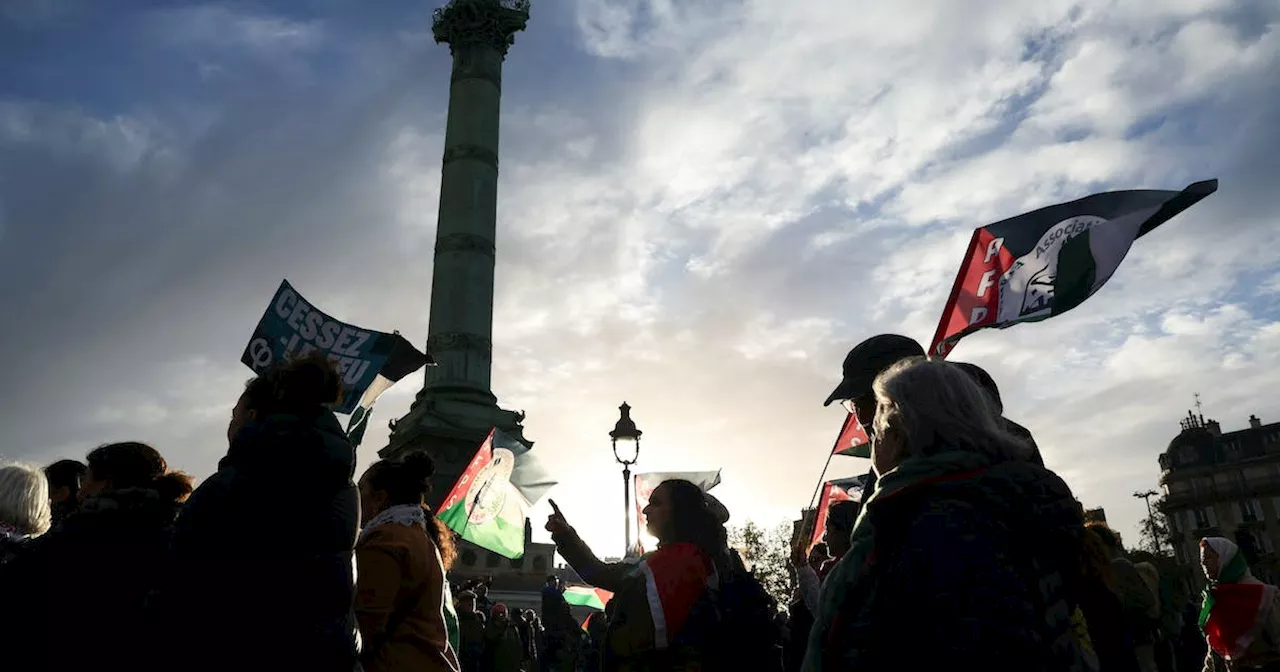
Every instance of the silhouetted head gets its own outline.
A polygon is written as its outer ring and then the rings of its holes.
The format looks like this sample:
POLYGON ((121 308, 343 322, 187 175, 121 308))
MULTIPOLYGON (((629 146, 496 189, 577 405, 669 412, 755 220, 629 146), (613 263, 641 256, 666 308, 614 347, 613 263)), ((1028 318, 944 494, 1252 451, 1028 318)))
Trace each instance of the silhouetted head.
POLYGON ((48 481, 49 497, 53 504, 61 504, 65 502, 74 501, 77 497, 81 483, 88 469, 86 465, 76 460, 64 459, 55 462, 46 467, 44 472, 48 481))
POLYGON ((0 533, 18 536, 36 536, 44 533, 50 528, 52 521, 51 508, 46 477, 38 468, 21 464, 0 465, 0 533))
POLYGON ((727 533, 701 488, 687 480, 667 480, 653 490, 648 504, 643 512, 646 517, 649 531, 659 540, 659 544, 680 543, 693 543, 714 559, 720 556, 723 549, 727 549, 727 533))
POLYGON ((839 559, 847 553, 850 547, 850 538, 861 507, 858 503, 850 501, 842 501, 831 506, 826 520, 825 537, 832 558, 839 559))
POLYGON ((877 377, 873 386, 877 402, 875 430, 872 434, 872 463, 877 474, 883 474, 910 457, 925 457, 942 450, 963 450, 985 454, 1000 460, 1030 459, 1028 445, 1006 432, 1003 420, 989 396, 971 376, 958 366, 939 360, 916 358, 898 362, 877 377))
POLYGON ((435 472, 434 460, 426 452, 412 452, 400 458, 379 460, 369 467, 359 481, 363 521, 367 523, 371 519, 391 506, 404 505, 423 505, 431 489, 431 478, 435 472))
POLYGON ((87 456, 87 471, 84 482, 79 492, 81 499, 114 491, 135 488, 154 489, 164 501, 181 502, 193 491, 192 478, 181 472, 170 472, 164 459, 157 450, 146 444, 135 442, 122 442, 102 446, 93 450, 87 456))
POLYGON ((343 393, 342 376, 336 365, 320 353, 313 353, 306 356, 287 360, 272 367, 256 378, 249 381, 233 409, 228 429, 228 441, 232 441, 237 432, 249 423, 271 414, 311 415, 330 407, 341 400, 343 393))

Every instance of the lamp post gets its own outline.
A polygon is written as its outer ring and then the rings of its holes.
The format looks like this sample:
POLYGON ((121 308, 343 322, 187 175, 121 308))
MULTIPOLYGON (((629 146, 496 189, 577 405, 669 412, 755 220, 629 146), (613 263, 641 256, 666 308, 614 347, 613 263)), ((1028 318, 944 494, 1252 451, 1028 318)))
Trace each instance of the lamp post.
POLYGON ((624 519, 625 541, 624 555, 631 550, 631 535, 629 515, 631 504, 631 475, 630 466, 638 461, 639 443, 642 432, 637 428, 635 423, 630 416, 631 407, 625 402, 619 407, 620 417, 614 428, 610 433, 615 460, 623 466, 624 496, 624 519))
POLYGON ((1148 517, 1147 521, 1148 533, 1152 539, 1152 543, 1157 554, 1162 553, 1163 549, 1163 545, 1158 537, 1153 516, 1153 511, 1149 498, 1158 496, 1160 494, 1154 490, 1150 490, 1145 492, 1136 492, 1132 495, 1136 498, 1145 500, 1148 512, 1148 517))

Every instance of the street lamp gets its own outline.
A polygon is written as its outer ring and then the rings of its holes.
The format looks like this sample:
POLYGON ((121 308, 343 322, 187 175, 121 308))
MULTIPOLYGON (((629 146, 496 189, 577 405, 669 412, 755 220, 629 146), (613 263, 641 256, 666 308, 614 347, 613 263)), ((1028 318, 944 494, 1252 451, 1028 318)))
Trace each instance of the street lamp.
POLYGON ((610 433, 615 460, 623 466, 624 494, 624 512, 625 546, 624 553, 629 552, 631 547, 631 535, 629 515, 631 504, 631 475, 630 466, 638 461, 639 443, 642 432, 636 426, 630 415, 631 407, 625 402, 619 407, 620 417, 614 428, 610 433))
POLYGON ((1148 533, 1152 540, 1155 552, 1159 554, 1163 552, 1163 546, 1162 541, 1158 536, 1157 531, 1155 526, 1154 515, 1150 500, 1151 497, 1156 497, 1160 494, 1154 490, 1150 490, 1145 492, 1134 492, 1133 497, 1145 500, 1148 512, 1147 525, 1148 533))

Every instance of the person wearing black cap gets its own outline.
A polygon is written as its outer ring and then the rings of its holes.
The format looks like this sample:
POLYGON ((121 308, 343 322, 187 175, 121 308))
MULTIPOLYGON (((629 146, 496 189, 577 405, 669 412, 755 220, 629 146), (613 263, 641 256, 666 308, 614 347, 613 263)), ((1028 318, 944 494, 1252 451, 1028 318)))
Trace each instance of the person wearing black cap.
POLYGON ((1045 466, 1037 444, 1029 430, 1023 426, 1003 416, 1003 405, 999 390, 991 376, 983 369, 974 364, 957 362, 956 364, 973 378, 987 393, 996 410, 1002 417, 1007 431, 1027 443, 1031 451, 1030 457, 1033 462, 1039 466, 1045 466))
MULTIPOLYGON (((849 351, 842 365, 842 380, 825 401, 823 406, 829 406, 838 400, 849 413, 854 414, 870 439, 877 405, 872 385, 877 376, 901 360, 925 356, 925 349, 914 339, 896 334, 880 334, 864 340, 849 351)), ((863 492, 864 499, 873 492, 877 477, 874 470, 869 470, 863 492)))

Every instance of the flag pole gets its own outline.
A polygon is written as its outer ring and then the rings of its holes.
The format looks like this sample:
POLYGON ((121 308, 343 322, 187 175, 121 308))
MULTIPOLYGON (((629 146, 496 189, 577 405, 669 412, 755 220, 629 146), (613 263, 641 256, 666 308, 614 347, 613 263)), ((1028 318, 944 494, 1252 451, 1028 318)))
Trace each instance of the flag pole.
POLYGON ((947 352, 941 353, 936 352, 942 343, 949 316, 954 310, 963 283, 964 277, 975 248, 978 243, 981 229, 977 227, 974 231, 961 263, 948 299, 945 306, 927 356, 933 357, 937 356, 945 360, 947 352))

